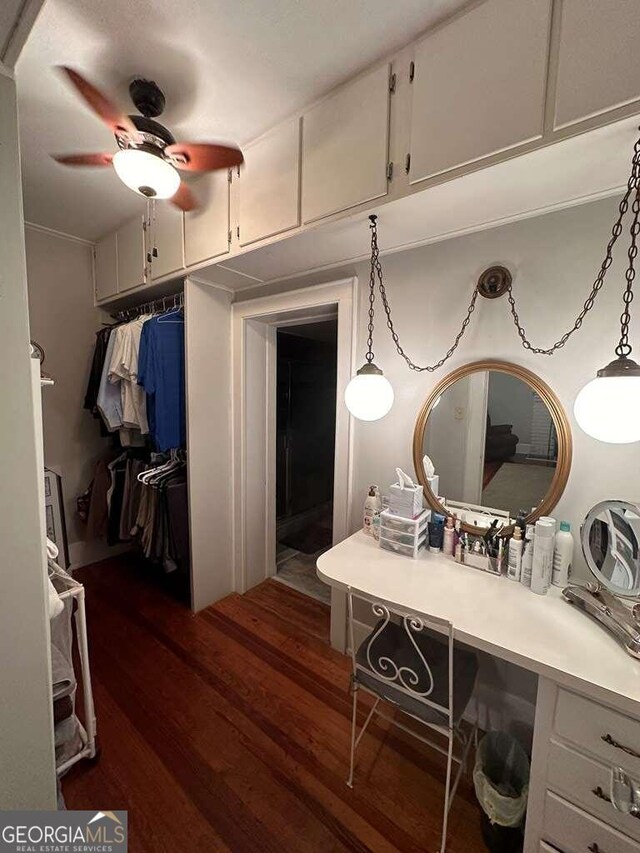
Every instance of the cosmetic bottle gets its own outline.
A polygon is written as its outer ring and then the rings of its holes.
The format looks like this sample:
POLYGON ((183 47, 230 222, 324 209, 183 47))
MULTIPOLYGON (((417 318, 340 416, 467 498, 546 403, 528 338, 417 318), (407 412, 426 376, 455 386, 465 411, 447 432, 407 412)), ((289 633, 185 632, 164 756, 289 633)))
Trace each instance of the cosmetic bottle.
POLYGON ((528 524, 526 527, 526 539, 523 550, 521 564, 521 570, 520 581, 524 586, 531 587, 531 578, 535 532, 534 525, 528 524))
POLYGON ((443 536, 443 554, 451 556, 454 554, 454 540, 455 534, 453 516, 448 516, 447 518, 443 536))
POLYGON ((560 529, 555 537, 555 543, 553 559, 552 583, 556 586, 565 587, 568 582, 574 547, 574 540, 570 530, 570 523, 563 520, 560 524, 560 529))
POLYGON ((531 577, 531 590, 537 594, 546 594, 551 583, 553 564, 553 555, 555 540, 555 519, 540 519, 536 522, 531 577))
POLYGON ((443 544, 444 524, 444 518, 438 514, 432 512, 432 520, 428 523, 429 543, 429 552, 435 554, 440 553, 443 544))
POLYGON ((363 529, 366 534, 372 535, 373 516, 376 512, 380 513, 382 508, 382 503, 378 487, 375 485, 371 485, 364 505, 363 524, 363 529))
POLYGON ((509 542, 508 554, 507 577, 511 580, 516 581, 520 581, 521 575, 521 569, 523 542, 521 528, 516 524, 512 537, 509 542))

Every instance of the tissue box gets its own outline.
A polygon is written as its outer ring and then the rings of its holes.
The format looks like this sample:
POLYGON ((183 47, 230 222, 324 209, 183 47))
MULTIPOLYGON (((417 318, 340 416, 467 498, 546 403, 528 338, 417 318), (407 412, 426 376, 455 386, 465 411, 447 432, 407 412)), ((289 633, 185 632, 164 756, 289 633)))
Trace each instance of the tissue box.
POLYGON ((403 486, 398 483, 394 483, 390 486, 389 505, 389 510, 392 514, 406 518, 413 519, 420 515, 423 509, 423 489, 421 485, 411 487, 403 486))

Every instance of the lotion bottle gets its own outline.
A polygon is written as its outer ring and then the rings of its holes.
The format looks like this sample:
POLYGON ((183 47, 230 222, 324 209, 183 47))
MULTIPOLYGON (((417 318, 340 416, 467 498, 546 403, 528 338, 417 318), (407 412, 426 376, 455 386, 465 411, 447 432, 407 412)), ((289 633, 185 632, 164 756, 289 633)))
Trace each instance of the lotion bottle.
POLYGON ((509 542, 508 554, 507 577, 511 580, 520 581, 521 575, 522 551, 523 547, 522 532, 520 526, 516 525, 512 536, 509 542))
POLYGON ((443 554, 453 556, 455 548, 454 537, 455 539, 454 521, 452 516, 448 516, 444 530, 443 543, 443 554))
POLYGON ((563 520, 560 524, 560 529, 555 538, 555 543, 553 559, 553 565, 552 582, 554 586, 565 587, 568 582, 574 547, 574 540, 570 530, 570 523, 563 520))
POLYGON ((531 587, 531 578, 535 532, 534 525, 528 524, 526 527, 526 540, 523 551, 521 565, 521 572, 520 581, 524 586, 531 587))
POLYGON ((531 577, 531 590, 537 594, 546 594, 551 584, 553 564, 553 556, 555 540, 555 521, 551 519, 540 519, 536 522, 531 577))
POLYGON ((365 501, 363 519, 363 530, 368 535, 372 535, 373 518, 376 512, 381 513, 382 504, 378 486, 372 485, 369 489, 368 495, 365 501))

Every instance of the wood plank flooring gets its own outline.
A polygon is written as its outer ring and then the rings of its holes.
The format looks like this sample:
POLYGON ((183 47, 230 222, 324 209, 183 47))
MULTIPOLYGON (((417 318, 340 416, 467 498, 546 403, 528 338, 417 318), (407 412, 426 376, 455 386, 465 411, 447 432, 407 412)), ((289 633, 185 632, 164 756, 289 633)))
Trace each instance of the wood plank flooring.
MULTIPOLYGON (((130 853, 200 851, 430 851, 438 850, 444 771, 440 755, 383 722, 371 726, 359 749, 354 790, 346 786, 350 729, 349 662, 328 647, 329 608, 277 582, 268 581, 243 596, 233 595, 195 616, 142 576, 134 557, 123 557, 92 566, 77 574, 86 586, 91 658, 101 755, 96 764, 80 763, 62 781, 68 808, 129 810, 130 853)), ((450 853, 473 853, 485 850, 480 837, 478 809, 468 777, 462 781, 451 811, 450 853)))

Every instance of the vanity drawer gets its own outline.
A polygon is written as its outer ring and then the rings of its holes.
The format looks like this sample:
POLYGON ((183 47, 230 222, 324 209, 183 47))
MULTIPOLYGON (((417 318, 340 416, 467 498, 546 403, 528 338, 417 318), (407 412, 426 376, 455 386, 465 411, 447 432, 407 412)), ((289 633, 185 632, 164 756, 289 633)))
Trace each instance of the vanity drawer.
POLYGON ((603 759, 605 763, 622 767, 636 778, 640 779, 640 722, 590 700, 579 696, 563 689, 559 689, 556 708, 554 726, 556 732, 563 737, 603 759))
POLYGON ((550 747, 547 768, 547 786, 572 802, 582 806, 591 814, 600 818, 612 826, 640 841, 640 818, 616 810, 612 804, 602 797, 610 797, 611 768, 552 741, 550 747))
POLYGON ((640 853, 640 845, 630 838, 595 818, 551 792, 547 792, 545 800, 544 825, 543 834, 545 841, 556 846, 565 853, 586 853, 586 851, 599 851, 599 853, 640 853))

